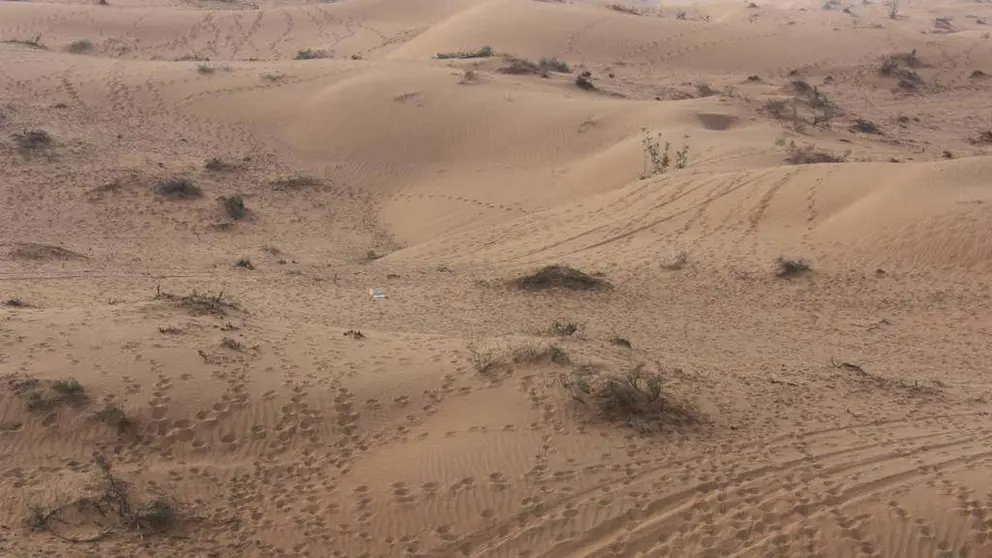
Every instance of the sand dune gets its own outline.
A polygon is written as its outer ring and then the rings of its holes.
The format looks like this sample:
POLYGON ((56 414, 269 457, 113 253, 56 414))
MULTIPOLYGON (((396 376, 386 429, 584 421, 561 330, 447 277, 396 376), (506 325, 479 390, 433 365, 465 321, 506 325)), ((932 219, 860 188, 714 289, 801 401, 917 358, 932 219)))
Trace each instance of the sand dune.
POLYGON ((283 2, 59 1, 0 2, 0 178, 0 556, 313 556, 992 557, 989 357, 992 167, 988 157, 992 55, 988 4, 904 4, 893 19, 886 3, 689 3, 505 0, 283 2))

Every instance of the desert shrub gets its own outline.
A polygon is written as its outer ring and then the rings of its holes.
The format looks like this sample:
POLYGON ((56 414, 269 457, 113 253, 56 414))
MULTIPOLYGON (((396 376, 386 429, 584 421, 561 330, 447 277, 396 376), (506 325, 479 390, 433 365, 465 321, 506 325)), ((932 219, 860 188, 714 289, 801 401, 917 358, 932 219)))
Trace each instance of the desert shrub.
POLYGON ((237 168, 237 165, 228 162, 218 157, 214 157, 207 160, 204 164, 204 169, 215 172, 229 171, 237 168))
POLYGON ((514 279, 513 284, 519 289, 529 291, 535 291, 557 289, 595 291, 608 289, 612 286, 604 279, 587 274, 571 267, 559 265, 550 265, 530 274, 514 279))
POLYGON ((74 41, 67 46, 67 51, 74 54, 79 54, 91 51, 93 48, 93 43, 86 39, 82 39, 74 41))
POLYGON ((796 145, 794 142, 790 142, 787 152, 785 162, 796 165, 807 164, 837 163, 846 161, 847 154, 841 155, 837 155, 808 144, 801 146, 796 145))
POLYGON ((543 365, 552 364, 565 367, 571 363, 571 359, 562 347, 555 344, 545 345, 524 344, 516 347, 508 342, 490 342, 484 339, 476 339, 468 342, 468 348, 472 365, 476 372, 482 375, 492 377, 502 371, 506 371, 518 365, 543 365))
POLYGON ((190 294, 185 296, 180 296, 161 290, 161 287, 157 287, 154 299, 170 302, 177 307, 187 309, 192 315, 201 315, 210 314, 220 316, 226 315, 229 310, 236 310, 239 308, 237 304, 231 301, 224 299, 224 292, 222 291, 215 296, 204 295, 194 291, 190 294))
POLYGON ((854 120, 850 128, 853 131, 869 134, 881 134, 881 130, 877 124, 871 121, 859 118, 854 120))
POLYGON ((114 403, 107 403, 104 408, 93 415, 94 419, 116 429, 121 433, 131 430, 135 425, 135 423, 120 406, 114 403))
POLYGON ((987 130, 982 132, 975 137, 970 139, 970 143, 975 144, 992 144, 992 130, 987 130))
POLYGON ((485 58, 492 57, 494 52, 492 48, 488 46, 484 46, 474 51, 440 52, 435 55, 435 59, 462 59, 485 58))
POLYGON ((683 269, 687 265, 689 260, 689 255, 685 250, 677 252, 672 262, 663 264, 663 268, 670 271, 675 271, 683 269))
POLYGON ((2 304, 3 306, 11 308, 26 308, 30 307, 30 304, 20 298, 9 298, 11 299, 4 300, 2 304))
POLYGON ((984 79, 989 77, 989 74, 979 69, 974 69, 969 77, 972 79, 984 79))
POLYGON ((168 198, 177 199, 188 199, 197 198, 202 196, 202 190, 190 179, 183 177, 177 177, 158 182, 156 186, 157 193, 168 198))
POLYGON ((718 94, 719 92, 706 83, 695 84, 698 96, 703 98, 713 96, 718 94))
POLYGON ((805 274, 811 270, 810 266, 806 261, 802 259, 780 256, 775 260, 776 276, 780 278, 789 278, 805 274))
POLYGON ((466 69, 463 73, 460 83, 464 84, 475 83, 478 79, 478 75, 476 71, 471 69, 466 69))
POLYGON ((73 378, 68 378, 52 382, 51 386, 54 391, 62 396, 66 397, 75 398, 83 395, 85 390, 80 382, 73 378))
POLYGON ((212 74, 216 72, 216 68, 214 66, 207 64, 197 64, 197 72, 201 74, 212 74))
POLYGON ((509 63, 496 71, 504 74, 519 75, 526 75, 530 74, 545 77, 549 77, 551 72, 571 73, 571 69, 566 63, 555 58, 542 58, 538 63, 527 59, 511 56, 507 56, 505 60, 509 63))
POLYGON ((160 498, 145 502, 136 502, 129 491, 130 484, 115 475, 108 459, 100 453, 94 459, 100 482, 93 489, 96 493, 86 494, 74 499, 63 501, 51 507, 30 506, 24 523, 30 530, 50 533, 62 541, 72 543, 92 543, 106 539, 116 534, 131 534, 142 539, 171 531, 181 522, 180 509, 170 501, 160 498), (62 517, 67 510, 79 518, 88 518, 91 534, 81 535, 68 535, 61 532, 65 523, 62 517))
POLYGON ((308 175, 298 174, 282 177, 276 179, 271 182, 274 188, 278 190, 292 190, 317 186, 323 183, 318 179, 308 175))
POLYGON ((609 9, 619 12, 632 15, 641 16, 645 14, 639 9, 633 6, 617 3, 613 3, 608 6, 609 9))
POLYGON ((597 89, 595 85, 592 81, 591 72, 585 71, 578 75, 575 80, 575 84, 581 89, 589 91, 597 89))
POLYGON ((83 404, 89 399, 82 384, 73 378, 69 378, 52 381, 43 381, 29 377, 10 379, 9 384, 11 391, 20 396, 24 402, 28 411, 45 411, 64 404, 73 405, 83 404))
POLYGON ((916 49, 908 52, 892 53, 884 56, 878 70, 879 74, 888 77, 892 77, 897 79, 899 87, 904 90, 911 91, 918 89, 924 83, 922 77, 914 70, 923 66, 923 61, 918 57, 916 49))
MULTIPOLYGON (((644 154, 644 171, 641 177, 643 179, 667 172, 672 167, 671 144, 666 141, 662 147, 662 134, 659 132, 654 135, 650 134, 647 129, 643 129, 642 147, 644 154)), ((683 169, 687 167, 689 147, 688 142, 688 136, 683 136, 683 145, 675 154, 675 169, 683 169)))
POLYGON ((235 194, 230 196, 222 196, 220 199, 222 205, 227 213, 232 219, 239 220, 244 218, 247 213, 243 197, 239 194, 235 194))
POLYGON ((559 375, 559 383, 566 389, 573 399, 587 408, 592 409, 598 418, 610 422, 623 424, 643 433, 657 432, 669 427, 696 423, 702 420, 701 415, 691 406, 679 401, 665 390, 666 374, 661 369, 649 370, 641 363, 622 373, 601 373, 591 368, 575 367, 568 373, 559 375))
POLYGON ((252 263, 249 258, 243 257, 236 260, 232 265, 237 268, 241 268, 250 270, 254 269, 254 265, 252 263))
POLYGON ((550 328, 550 334, 558 336, 571 336, 578 332, 580 328, 579 324, 572 322, 564 322, 554 321, 550 328))
POLYGON ((26 151, 32 151, 42 149, 51 146, 54 140, 50 133, 42 129, 29 129, 22 132, 14 133, 11 138, 19 148, 26 151))
POLYGON ((563 73, 570 73, 571 69, 567 63, 552 57, 553 58, 542 58, 539 63, 540 67, 548 70, 563 73))
POLYGON ((304 50, 299 50, 294 57, 295 60, 311 60, 325 58, 327 54, 321 51, 310 49, 309 48, 304 50))

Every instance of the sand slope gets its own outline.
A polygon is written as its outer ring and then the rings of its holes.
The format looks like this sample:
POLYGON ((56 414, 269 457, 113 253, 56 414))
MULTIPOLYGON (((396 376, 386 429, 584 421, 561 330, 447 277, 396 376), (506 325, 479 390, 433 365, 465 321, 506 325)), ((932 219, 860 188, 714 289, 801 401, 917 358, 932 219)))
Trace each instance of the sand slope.
POLYGON ((463 556, 876 557, 992 556, 990 392, 992 165, 987 155, 992 44, 986 37, 987 4, 914 4, 892 20, 881 3, 632 5, 618 11, 596 1, 345 0, 328 3, 111 1, 109 6, 74 2, 0 2, 0 510, 1 556, 463 556), (610 287, 587 291, 518 289, 511 280, 549 264, 569 264, 610 287), (827 126, 768 110, 815 88, 837 109, 827 126), (671 144, 672 169, 652 174, 643 143, 645 133, 671 144), (915 50, 914 77, 880 70, 884 55, 915 50), (658 401, 624 387, 636 372, 660 379, 658 401), (791 165, 789 152, 808 145, 840 162, 791 165), (514 71, 514 58, 556 58, 569 69, 514 71), (176 509, 176 520, 153 525, 145 514, 159 500, 176 509), (128 483, 128 508, 108 495, 107 472, 128 483), (486 47, 496 56, 437 60, 436 55, 486 47), (781 278, 778 257, 805 262, 811 269, 781 278), (675 168, 675 151, 688 147, 686 168, 675 168))

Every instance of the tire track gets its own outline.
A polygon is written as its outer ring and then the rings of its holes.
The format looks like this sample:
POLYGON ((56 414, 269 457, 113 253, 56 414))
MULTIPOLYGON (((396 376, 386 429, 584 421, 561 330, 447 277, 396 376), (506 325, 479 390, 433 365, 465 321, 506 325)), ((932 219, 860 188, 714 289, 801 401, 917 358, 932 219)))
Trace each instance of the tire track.
MULTIPOLYGON (((677 523, 694 509, 707 517, 701 527, 698 522, 687 522, 694 527, 683 533, 683 538, 692 539, 692 535, 741 510, 741 506, 762 510, 769 504, 782 501, 781 491, 787 492, 808 482, 796 477, 796 473, 814 474, 816 478, 826 480, 924 452, 947 449, 976 443, 975 437, 970 435, 943 442, 877 453, 880 444, 867 444, 819 455, 811 454, 779 466, 766 467, 744 472, 715 486, 712 482, 705 482, 653 501, 637 510, 634 517, 620 515, 586 531, 580 540, 561 543, 542 555, 551 558, 566 558, 577 555, 594 555, 616 545, 615 537, 623 532, 622 555, 634 555, 652 548, 659 535, 679 530, 677 523), (825 459, 838 460, 839 464, 827 468, 820 462, 825 459), (779 478, 785 476, 786 483, 766 482, 772 477, 779 478), (624 526, 631 521, 637 522, 633 530, 624 526), (731 487, 738 495, 745 494, 739 498, 732 498, 731 487)), ((828 490, 829 497, 820 503, 837 507, 851 501, 845 494, 857 494, 862 498, 875 494, 882 488, 891 487, 888 481, 904 479, 920 473, 918 466, 909 470, 887 476, 880 480, 859 484, 847 490, 834 489, 828 490)), ((916 442, 961 432, 947 430, 921 436, 917 435, 898 440, 916 442)), ((941 463, 945 464, 992 455, 992 451, 987 449, 966 458, 953 458, 941 463)), ((520 533, 547 527, 553 520, 549 520, 540 525, 528 528, 520 533)), ((742 550, 737 555, 760 544, 759 541, 742 550)), ((628 490, 630 485, 626 483, 621 490, 628 490)), ((811 508, 814 504, 802 504, 811 508)))
MULTIPOLYGON (((774 437, 760 443, 763 452, 780 451, 789 447, 779 445, 791 441, 793 447, 797 444, 806 444, 828 435, 860 428, 872 428, 873 433, 888 432, 898 424, 916 428, 920 426, 915 419, 909 418, 833 427, 802 433, 790 433, 774 437), (891 427, 881 431, 882 426, 891 427)), ((652 475, 691 465, 695 467, 698 463, 698 456, 654 467, 650 467, 622 481, 610 480, 594 484, 580 491, 549 503, 544 510, 552 511, 595 493, 609 494, 646 481, 652 475)), ((522 534, 525 529, 519 528, 500 538, 498 542, 481 547, 491 538, 491 534, 503 529, 511 529, 518 521, 515 517, 476 530, 438 549, 444 555, 452 555, 459 549, 465 547, 475 548, 471 555, 479 555, 480 550, 491 552, 516 535, 522 534)), ((725 487, 759 479, 773 473, 780 473, 808 461, 809 455, 774 465, 764 465, 739 473, 730 481, 724 482, 725 487)), ((701 483, 669 495, 663 503, 654 507, 670 506, 689 498, 704 488, 712 488, 712 483, 701 483)), ((869 450, 878 446, 878 439, 870 443, 819 454, 820 459, 843 456, 859 451, 869 450)), ((741 451, 741 460, 756 456, 755 444, 746 444, 739 447, 730 447, 729 452, 741 451)), ((942 430, 931 434, 909 436, 895 441, 914 441, 958 432, 958 430, 942 430)), ((942 419, 983 416, 981 412, 968 412, 931 418, 942 419)))

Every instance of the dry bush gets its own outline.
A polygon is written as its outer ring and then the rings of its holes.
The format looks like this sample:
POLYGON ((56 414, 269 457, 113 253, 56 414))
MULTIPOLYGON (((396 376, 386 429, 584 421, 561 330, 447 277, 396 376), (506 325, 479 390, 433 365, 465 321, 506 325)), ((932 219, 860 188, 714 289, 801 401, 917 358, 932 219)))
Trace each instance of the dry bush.
POLYGON ((645 15, 643 11, 633 6, 618 3, 614 3, 607 6, 611 10, 627 14, 639 16, 645 15))
POLYGON ((703 417, 694 407, 678 400, 665 391, 666 373, 660 367, 654 370, 647 370, 643 364, 637 364, 625 372, 617 374, 599 372, 588 367, 575 367, 570 372, 559 376, 559 382, 569 393, 574 400, 594 411, 597 417, 608 422, 624 424, 644 434, 662 431, 669 427, 700 423, 703 417))
POLYGON ((478 74, 475 70, 471 69, 466 69, 463 73, 462 77, 460 81, 461 84, 468 84, 476 82, 478 79, 478 74))
POLYGON ((64 405, 77 406, 84 405, 89 399, 82 384, 73 378, 50 381, 45 381, 26 376, 13 376, 8 378, 8 389, 23 400, 28 411, 46 411, 64 405))
POLYGON ((220 172, 236 170, 238 168, 238 164, 229 162, 219 157, 213 157, 204 162, 204 169, 213 172, 220 172))
POLYGON ((246 269, 251 270, 255 269, 253 264, 248 257, 243 257, 238 259, 233 263, 233 267, 246 269))
POLYGON ((304 50, 299 50, 294 57, 295 60, 308 60, 321 59, 327 56, 323 51, 310 49, 306 49, 304 50))
POLYGON ((247 212, 243 197, 239 194, 235 194, 230 196, 222 196, 219 199, 225 211, 232 219, 239 220, 243 219, 247 214, 247 212))
POLYGON ((555 58, 543 58, 537 62, 522 58, 510 56, 506 56, 507 65, 496 70, 500 73, 514 75, 538 75, 544 77, 549 77, 551 72, 570 73, 571 69, 568 64, 555 58))
POLYGON ((2 302, 2 306, 10 308, 28 308, 32 306, 29 303, 20 298, 8 298, 2 302))
POLYGON ((157 193, 165 197, 172 199, 190 199, 197 198, 202 196, 202 190, 190 179, 183 177, 174 178, 163 180, 157 183, 155 188, 157 193))
POLYGON ((809 144, 798 146, 794 142, 790 142, 785 160, 786 163, 797 165, 810 164, 836 163, 845 162, 847 158, 848 154, 836 155, 832 153, 818 148, 809 144))
POLYGON ((278 178, 270 182, 276 190, 292 190, 318 186, 323 183, 318 179, 308 175, 297 174, 278 178))
POLYGON ((880 127, 872 121, 859 118, 855 119, 850 127, 851 131, 859 132, 867 134, 882 134, 880 127))
POLYGON ((892 53, 884 56, 878 70, 879 74, 888 77, 892 77, 897 79, 900 88, 909 91, 916 90, 924 84, 923 80, 915 70, 916 69, 924 66, 923 61, 918 57, 916 49, 906 52, 892 53))
POLYGON ((490 46, 485 46, 473 51, 438 52, 435 56, 436 59, 462 59, 485 58, 493 56, 494 52, 490 46))
POLYGON ((587 70, 578 75, 575 80, 575 84, 581 89, 589 91, 597 89, 595 85, 592 81, 592 74, 587 70))
POLYGON ((776 270, 775 275, 780 278, 789 278, 799 276, 811 271, 811 267, 805 260, 797 258, 791 258, 780 256, 775 261, 776 270))
POLYGON ((976 145, 984 144, 985 145, 992 144, 992 130, 987 130, 982 132, 977 136, 969 139, 969 142, 976 145))
POLYGON ((492 341, 482 338, 470 340, 467 346, 469 352, 472 365, 476 372, 484 376, 492 377, 500 372, 511 369, 517 365, 542 365, 553 364, 565 367, 571 363, 571 359, 562 347, 555 344, 545 345, 539 345, 527 344, 516 346, 509 342, 492 341))
POLYGON ((86 39, 82 39, 71 42, 66 48, 67 51, 74 54, 80 54, 88 52, 93 49, 93 43, 86 39))
POLYGON ((689 263, 689 254, 685 251, 680 251, 674 255, 673 262, 662 264, 663 269, 670 271, 677 271, 682 269, 689 263))
POLYGON ((554 321, 549 329, 550 335, 563 336, 571 336, 576 334, 581 328, 579 324, 570 321, 564 322, 554 321))
POLYGON ((106 539, 116 534, 131 534, 142 538, 171 532, 181 524, 180 511, 174 503, 160 498, 141 503, 134 501, 129 484, 114 474, 109 460, 101 454, 96 454, 94 461, 100 481, 98 486, 90 493, 50 507, 30 506, 24 522, 25 526, 34 531, 46 532, 66 542, 75 543, 90 543, 106 539), (88 531, 96 530, 95 534, 84 536, 65 535, 62 531, 68 527, 85 527, 88 531))
POLYGON ((137 424, 134 420, 130 418, 124 410, 118 405, 114 403, 107 403, 104 408, 93 415, 94 419, 116 429, 120 434, 133 431, 137 424))
MULTIPOLYGON (((645 127, 643 131, 642 145, 644 156, 644 170, 640 178, 646 179, 659 174, 666 174, 672 165, 671 150, 671 143, 666 141, 663 147, 661 143, 662 137, 661 132, 651 135, 645 127)), ((675 154, 674 166, 677 170, 687 168, 689 147, 688 142, 689 136, 683 135, 683 145, 675 154)))
POLYGON ((19 148, 25 151, 34 151, 49 147, 53 144, 53 139, 50 133, 42 129, 32 129, 12 134, 12 139, 19 148))
POLYGON ((194 290, 190 295, 182 296, 175 295, 161 290, 161 288, 157 286, 155 299, 169 302, 179 308, 187 309, 191 314, 198 315, 212 315, 221 316, 226 315, 229 310, 239 310, 238 305, 231 301, 223 299, 224 294, 222 290, 215 296, 200 295, 194 290))
POLYGON ((609 289, 613 286, 604 279, 587 274, 571 267, 559 265, 550 265, 530 274, 517 278, 511 282, 518 288, 527 291, 534 291, 560 289, 578 291, 597 291, 609 289))

